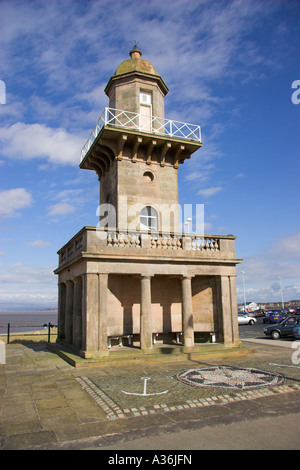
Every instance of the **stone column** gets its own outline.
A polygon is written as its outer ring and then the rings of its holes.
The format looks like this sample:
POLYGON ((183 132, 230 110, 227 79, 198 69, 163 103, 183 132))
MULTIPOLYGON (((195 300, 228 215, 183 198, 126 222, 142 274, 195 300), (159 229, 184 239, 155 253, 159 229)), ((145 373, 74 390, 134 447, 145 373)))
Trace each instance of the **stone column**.
POLYGON ((82 323, 83 327, 82 338, 83 341, 82 346, 82 353, 84 357, 90 358, 95 356, 95 354, 98 350, 98 329, 99 307, 99 285, 98 274, 92 273, 87 273, 82 276, 83 289, 82 290, 83 297, 82 302, 82 323))
POLYGON ((82 281, 80 277, 73 279, 74 284, 73 307, 73 343, 77 349, 80 349, 82 344, 82 281))
POLYGON ((152 327, 151 304, 151 276, 141 276, 141 292, 140 315, 140 344, 142 350, 147 350, 152 349, 152 327))
POLYGON ((224 344, 230 344, 233 342, 232 325, 231 301, 230 283, 229 276, 220 276, 220 286, 221 290, 220 295, 222 313, 223 333, 223 338, 224 344))
POLYGON ((99 297, 100 295, 99 302, 99 329, 98 340, 99 342, 98 347, 100 351, 107 351, 107 305, 108 283, 108 274, 99 274, 99 297))
POLYGON ((73 334, 73 282, 70 280, 66 282, 66 301, 65 322, 65 340, 66 342, 72 344, 73 334))
POLYGON ((232 337, 233 343, 238 343, 239 341, 239 334, 238 319, 237 304, 236 283, 236 276, 230 276, 229 279, 230 294, 231 302, 231 310, 232 332, 232 337))
POLYGON ((65 321, 66 299, 66 287, 65 283, 61 282, 59 282, 58 287, 58 335, 57 340, 58 342, 65 339, 65 321))
POLYGON ((194 328, 193 317, 192 298, 192 294, 191 277, 186 277, 186 276, 181 279, 182 293, 182 324, 183 342, 183 346, 191 349, 194 345, 194 328))

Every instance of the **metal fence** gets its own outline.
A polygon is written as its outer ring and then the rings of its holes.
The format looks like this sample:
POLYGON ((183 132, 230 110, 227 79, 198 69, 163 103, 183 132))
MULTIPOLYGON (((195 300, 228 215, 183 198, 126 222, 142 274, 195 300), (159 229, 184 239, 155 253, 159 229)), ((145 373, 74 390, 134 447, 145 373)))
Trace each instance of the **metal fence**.
POLYGON ((149 133, 156 134, 199 142, 201 142, 201 127, 198 125, 152 116, 150 118, 139 113, 106 107, 102 113, 83 148, 81 152, 81 161, 82 161, 100 132, 103 126, 111 126, 129 129, 149 133))
MULTIPOLYGON (((57 328, 57 325, 49 322, 42 325, 12 325, 8 322, 7 326, 0 325, 0 328, 7 328, 6 331, 7 344, 9 344, 12 336, 44 336, 42 335, 47 336, 47 342, 50 342, 51 338, 51 330, 53 328, 57 328), (12 330, 14 328, 42 328, 46 330, 45 333, 36 332, 30 331, 26 331, 13 333, 12 330)), ((53 334, 57 335, 55 334, 57 333, 52 333, 53 334)))

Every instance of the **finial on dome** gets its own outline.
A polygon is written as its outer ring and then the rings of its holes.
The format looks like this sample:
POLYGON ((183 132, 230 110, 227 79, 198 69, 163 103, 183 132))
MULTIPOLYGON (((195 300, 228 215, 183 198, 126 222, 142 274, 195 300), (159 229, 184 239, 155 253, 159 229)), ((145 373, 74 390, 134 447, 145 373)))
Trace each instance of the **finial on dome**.
POLYGON ((138 43, 135 40, 134 46, 129 53, 130 57, 133 58, 140 58, 142 56, 142 52, 137 46, 138 43))

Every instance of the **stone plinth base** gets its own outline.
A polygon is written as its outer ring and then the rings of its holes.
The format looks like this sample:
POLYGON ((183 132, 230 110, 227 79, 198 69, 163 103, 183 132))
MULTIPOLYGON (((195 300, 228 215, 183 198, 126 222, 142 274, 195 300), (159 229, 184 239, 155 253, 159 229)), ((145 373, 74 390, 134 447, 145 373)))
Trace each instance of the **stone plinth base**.
POLYGON ((182 362, 192 360, 202 360, 209 357, 221 357, 225 354, 234 354, 243 355, 256 352, 256 350, 242 347, 241 343, 232 345, 214 344, 204 344, 195 346, 192 348, 186 348, 178 345, 154 346, 151 350, 143 351, 141 349, 124 347, 116 349, 112 349, 105 354, 100 354, 97 356, 83 357, 76 354, 64 345, 55 343, 48 343, 48 347, 68 363, 75 367, 98 366, 108 366, 106 365, 122 366, 126 364, 136 364, 137 362, 152 363, 171 362, 175 361, 182 362))

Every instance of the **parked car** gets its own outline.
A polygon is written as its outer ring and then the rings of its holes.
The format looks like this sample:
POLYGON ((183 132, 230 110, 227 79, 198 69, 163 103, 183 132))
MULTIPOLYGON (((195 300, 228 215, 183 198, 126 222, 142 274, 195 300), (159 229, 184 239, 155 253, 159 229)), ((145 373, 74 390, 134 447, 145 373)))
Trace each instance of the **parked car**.
POLYGON ((256 317, 261 317, 265 316, 265 311, 262 309, 258 309, 260 310, 255 311, 253 316, 256 317))
POLYGON ((300 320, 298 324, 298 325, 293 328, 293 335, 296 339, 300 339, 300 320))
POLYGON ((274 311, 270 311, 266 312, 266 316, 263 319, 263 323, 279 323, 284 320, 285 316, 286 318, 286 314, 284 311, 278 310, 272 310, 274 311))
POLYGON ((257 319, 244 314, 238 314, 238 324, 240 325, 244 324, 248 324, 252 325, 256 323, 257 319))
POLYGON ((274 339, 280 339, 281 337, 292 336, 293 336, 293 331, 296 326, 300 324, 300 318, 295 316, 290 316, 281 322, 281 323, 269 326, 265 328, 264 329, 264 334, 267 336, 271 336, 273 340, 274 339))

